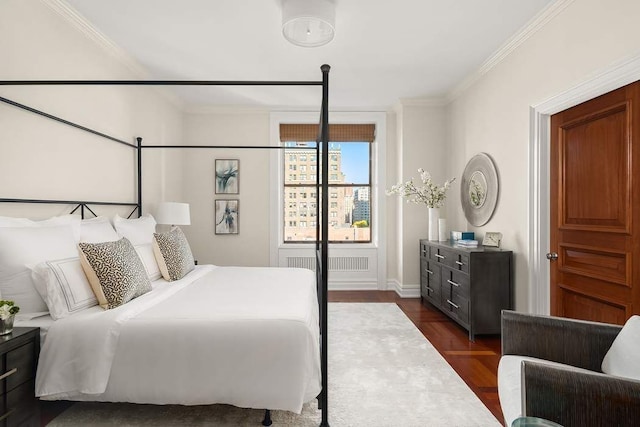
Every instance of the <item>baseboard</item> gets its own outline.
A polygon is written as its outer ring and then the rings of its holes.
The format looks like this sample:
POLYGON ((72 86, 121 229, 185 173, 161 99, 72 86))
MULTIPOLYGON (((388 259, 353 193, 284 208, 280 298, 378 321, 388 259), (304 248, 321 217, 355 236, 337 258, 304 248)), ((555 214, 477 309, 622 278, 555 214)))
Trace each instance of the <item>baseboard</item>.
POLYGON ((401 284, 395 280, 393 283, 390 283, 390 288, 395 290, 396 293, 402 298, 420 298, 420 284, 401 284))
POLYGON ((328 282, 328 290, 339 290, 343 291, 350 290, 379 290, 378 283, 370 281, 343 281, 339 282, 328 282))

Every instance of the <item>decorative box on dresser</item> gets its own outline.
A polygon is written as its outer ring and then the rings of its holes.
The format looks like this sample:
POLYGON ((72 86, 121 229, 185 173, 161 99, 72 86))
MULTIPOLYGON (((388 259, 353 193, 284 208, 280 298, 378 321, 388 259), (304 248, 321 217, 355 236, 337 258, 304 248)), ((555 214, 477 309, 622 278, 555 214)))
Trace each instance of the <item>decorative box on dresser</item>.
POLYGON ((15 327, 12 333, 0 336, 0 356, 2 365, 0 376, 2 397, 0 401, 0 427, 12 427, 16 426, 27 427, 40 427, 40 413, 39 404, 34 395, 36 370, 40 347, 40 339, 39 328, 25 327, 15 327))
POLYGON ((512 309, 512 252, 496 248, 483 247, 469 248, 455 245, 447 241, 443 242, 420 240, 421 298, 423 302, 429 302, 463 327, 469 331, 469 340, 474 340, 475 334, 499 334, 501 326, 501 309, 512 309))

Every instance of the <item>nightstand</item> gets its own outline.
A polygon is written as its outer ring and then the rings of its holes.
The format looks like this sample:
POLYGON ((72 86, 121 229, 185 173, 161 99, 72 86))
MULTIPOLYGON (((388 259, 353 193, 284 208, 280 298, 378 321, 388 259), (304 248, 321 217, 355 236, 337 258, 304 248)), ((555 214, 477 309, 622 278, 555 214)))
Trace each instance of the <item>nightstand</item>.
POLYGON ((39 328, 25 327, 15 327, 11 334, 0 336, 0 391, 1 395, 0 402, 0 427, 20 426, 25 427, 40 427, 40 413, 39 404, 34 395, 36 370, 40 348, 39 328))

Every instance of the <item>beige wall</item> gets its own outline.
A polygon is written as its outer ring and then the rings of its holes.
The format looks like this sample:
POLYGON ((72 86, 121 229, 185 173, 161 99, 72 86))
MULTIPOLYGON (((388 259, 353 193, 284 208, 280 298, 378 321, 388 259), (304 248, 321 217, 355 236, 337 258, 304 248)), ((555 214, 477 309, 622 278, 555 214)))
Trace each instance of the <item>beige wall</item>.
MULTIPOLYGON (((137 197, 135 184, 136 170, 135 150, 2 103, 0 110, 0 197, 97 200, 135 202, 137 197)), ((63 17, 39 0, 3 0, 0 4, 0 79, 128 79, 141 78, 126 62, 67 22, 63 17)), ((136 136, 142 136, 147 144, 180 143, 182 131, 182 118, 178 108, 163 95, 152 89, 126 86, 118 87, 29 87, 1 87, 2 96, 133 143, 136 136)), ((156 151, 144 154, 144 210, 153 210, 156 203, 166 197, 177 197, 181 190, 181 160, 167 164, 162 160, 166 154, 156 151)), ((0 204, 0 214, 39 217, 66 212, 68 208, 60 206, 9 205, 0 204)), ((111 209, 99 208, 96 213, 112 214, 111 209)))
MULTIPOLYGON (((618 0, 611 2, 596 0, 576 0, 452 102, 448 109, 450 141, 451 146, 447 156, 449 173, 460 176, 467 161, 475 154, 484 151, 493 157, 498 169, 500 181, 500 196, 494 216, 488 224, 475 230, 480 239, 486 230, 503 232, 503 247, 511 249, 515 252, 515 294, 516 310, 527 310, 529 287, 546 286, 545 283, 529 283, 529 255, 528 251, 529 215, 529 119, 530 107, 588 80, 598 73, 611 67, 613 63, 640 52, 640 27, 636 22, 640 14, 640 3, 636 0, 618 0)), ((457 226, 475 229, 466 224, 459 201, 459 187, 455 187, 455 209, 450 209, 450 217, 457 226)))
MULTIPOLYGON (((269 266, 269 241, 270 223, 269 204, 270 150, 220 149, 198 149, 184 151, 183 199, 191 205, 192 225, 184 228, 195 256, 200 262, 221 265, 269 266), (239 199, 239 235, 215 235, 214 230, 214 199, 239 199), (214 162, 215 158, 224 159, 239 159, 239 195, 216 195, 214 184, 214 162)), ((222 111, 217 113, 188 113, 184 115, 184 143, 196 145, 252 145, 269 146, 269 113, 265 111, 249 112, 222 111)))
MULTIPOLYGON (((389 145, 387 151, 393 152, 393 159, 388 159, 388 187, 397 182, 404 182, 412 177, 419 182, 418 167, 430 172, 436 182, 443 182, 446 178, 446 123, 445 108, 440 105, 425 105, 414 102, 405 101, 400 103, 396 109, 395 139, 389 145)), ((390 223, 388 244, 391 249, 388 256, 395 257, 397 268, 389 268, 389 274, 396 274, 397 278, 390 276, 391 280, 396 280, 403 295, 408 295, 412 291, 413 296, 418 296, 419 282, 419 252, 418 239, 428 237, 428 209, 422 205, 408 204, 401 197, 393 196, 388 202, 389 216, 395 219, 395 223, 390 223)), ((446 207, 442 207, 441 217, 447 217, 446 207)))

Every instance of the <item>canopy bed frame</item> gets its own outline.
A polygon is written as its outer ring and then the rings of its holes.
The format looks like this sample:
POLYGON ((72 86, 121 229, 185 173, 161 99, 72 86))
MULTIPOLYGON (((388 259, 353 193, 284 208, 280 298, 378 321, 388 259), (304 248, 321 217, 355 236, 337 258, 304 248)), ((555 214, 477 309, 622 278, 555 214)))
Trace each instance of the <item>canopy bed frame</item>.
MULTIPOLYGON (((327 320, 328 242, 328 170, 329 161, 328 90, 330 65, 321 65, 322 81, 198 81, 168 80, 10 80, 0 81, 0 86, 73 86, 86 85, 119 86, 129 85, 142 86, 322 86, 322 96, 316 152, 318 160, 322 156, 321 171, 316 180, 316 192, 321 199, 316 208, 316 215, 321 218, 316 227, 316 280, 320 317, 321 340, 320 344, 321 382, 322 391, 318 397, 318 405, 322 413, 320 426, 328 426, 328 324, 327 320)), ((132 148, 136 152, 137 170, 137 202, 129 202, 4 198, 0 198, 0 203, 25 203, 70 205, 75 206, 71 213, 79 212, 85 218, 85 211, 89 211, 93 216, 97 216, 90 206, 128 206, 133 208, 129 217, 137 213, 139 218, 142 214, 142 150, 161 149, 268 149, 283 150, 310 149, 306 147, 262 146, 245 145, 241 146, 207 145, 142 145, 142 137, 136 137, 136 144, 131 143, 3 97, 0 97, 1 102, 27 111, 98 136, 118 144, 122 144, 132 148)), ((263 425, 271 425, 270 409, 266 407, 263 425)))

